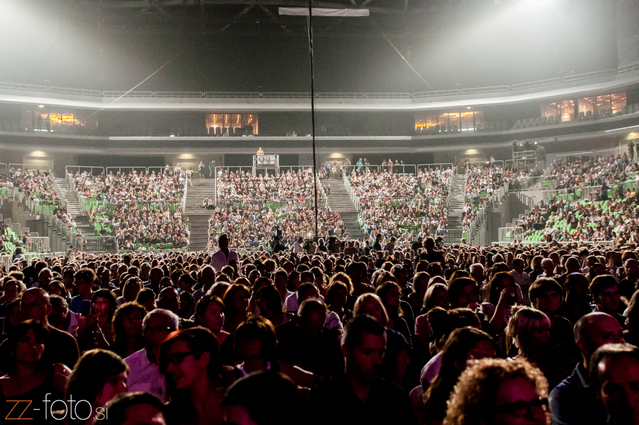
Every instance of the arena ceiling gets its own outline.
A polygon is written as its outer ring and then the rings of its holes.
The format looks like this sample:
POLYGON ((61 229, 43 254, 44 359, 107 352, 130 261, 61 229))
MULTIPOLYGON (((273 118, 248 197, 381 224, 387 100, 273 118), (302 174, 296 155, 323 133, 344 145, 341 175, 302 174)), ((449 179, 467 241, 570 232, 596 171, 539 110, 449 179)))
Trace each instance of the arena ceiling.
MULTIPOLYGON (((308 8, 308 2, 303 0, 103 0, 59 0, 44 6, 42 2, 37 2, 37 8, 48 7, 52 16, 56 16, 68 24, 92 27, 98 25, 101 31, 164 32, 195 32, 199 33, 232 32, 248 33, 259 32, 298 33, 307 34, 306 20, 298 17, 282 16, 277 12, 279 7, 293 7, 308 8)), ((331 34, 376 35, 379 29, 390 32, 393 36, 414 34, 427 35, 445 34, 484 14, 490 14, 510 4, 525 1, 548 1, 544 0, 317 0, 312 3, 313 8, 365 9, 370 12, 370 19, 314 18, 314 32, 331 34)), ((580 7, 586 7, 595 0, 579 0, 580 7)), ((575 0, 552 0, 571 4, 575 0)))

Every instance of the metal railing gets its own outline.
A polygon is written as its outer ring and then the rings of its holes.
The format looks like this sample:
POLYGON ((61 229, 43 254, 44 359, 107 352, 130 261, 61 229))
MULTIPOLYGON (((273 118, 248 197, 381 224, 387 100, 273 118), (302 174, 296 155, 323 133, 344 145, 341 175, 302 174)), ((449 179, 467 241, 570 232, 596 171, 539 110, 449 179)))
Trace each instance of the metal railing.
MULTIPOLYGON (((315 94, 317 98, 336 99, 416 99, 446 97, 464 95, 498 93, 529 89, 551 85, 601 78, 639 70, 639 63, 636 63, 615 68, 532 81, 507 85, 476 87, 418 92, 379 93, 373 92, 319 92, 315 94)), ((92 97, 163 98, 261 98, 305 99, 310 98, 310 92, 214 92, 180 91, 102 91, 6 82, 0 82, 0 89, 16 91, 39 92, 47 92, 59 94, 85 96, 92 97)))
POLYGON ((129 173, 135 171, 139 173, 148 171, 148 166, 130 166, 116 167, 110 166, 112 167, 106 167, 106 173, 107 175, 111 173, 115 174, 116 173, 122 173, 122 171, 129 172, 129 173))
POLYGON ((344 186, 351 200, 351 201, 359 213, 361 207, 358 199, 354 192, 354 190, 351 185, 347 173, 343 173, 342 177, 343 177, 344 186))
POLYGON ((362 165, 352 164, 350 165, 342 165, 341 168, 342 172, 349 175, 354 172, 359 173, 380 172, 380 165, 372 165, 370 164, 366 165, 362 165))
POLYGON ((69 174, 73 175, 77 172, 81 173, 87 170, 91 176, 96 176, 100 175, 105 173, 105 168, 101 166, 91 166, 77 165, 75 166, 71 165, 69 166, 65 166, 65 175, 68 176, 69 174))
POLYGON ((29 170, 29 171, 33 170, 42 171, 51 171, 50 165, 48 164, 34 164, 14 163, 10 163, 9 162, 8 167, 9 170, 13 169, 17 170, 18 169, 25 171, 29 170))

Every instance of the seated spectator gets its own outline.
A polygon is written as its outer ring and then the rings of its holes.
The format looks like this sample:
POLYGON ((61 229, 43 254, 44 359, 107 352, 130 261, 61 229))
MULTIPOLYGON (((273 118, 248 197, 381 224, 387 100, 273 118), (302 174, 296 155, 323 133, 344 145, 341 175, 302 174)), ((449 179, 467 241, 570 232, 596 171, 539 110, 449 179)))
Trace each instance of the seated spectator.
POLYGON ((310 393, 309 404, 312 411, 320 423, 332 423, 337 425, 358 423, 375 424, 417 424, 408 397, 404 391, 380 378, 380 370, 385 353, 386 341, 384 327, 376 320, 365 314, 353 318, 347 323, 342 344, 342 351, 345 362, 345 375, 334 379, 319 386, 310 393))
POLYGON ((629 344, 611 344, 600 347, 593 355, 590 362, 590 378, 598 400, 604 407, 608 417, 608 424, 633 424, 639 422, 639 400, 636 395, 636 386, 639 381, 639 348, 629 344))
POLYGON ((61 364, 52 364, 45 356, 45 347, 51 343, 49 332, 41 322, 28 320, 16 326, 6 343, 10 346, 11 357, 4 368, 7 372, 0 380, 1 399, 0 410, 3 418, 8 421, 12 419, 17 420, 22 417, 37 418, 43 419, 44 409, 48 408, 46 404, 62 398, 67 378, 71 372, 69 368, 61 364), (13 400, 29 400, 33 402, 18 412, 13 412, 17 406, 13 400))
POLYGON ((82 418, 97 419, 107 414, 104 408, 107 402, 116 396, 127 391, 127 380, 128 368, 125 362, 118 356, 112 352, 100 349, 94 349, 84 353, 77 362, 68 380, 63 400, 87 400, 88 403, 78 403, 73 407, 75 415, 69 415, 70 423, 87 423, 87 420, 82 418))
POLYGON ((524 360, 483 359, 468 367, 461 376, 448 405, 444 425, 464 425, 488 423, 496 425, 509 425, 518 422, 518 418, 525 417, 526 424, 535 425, 546 425, 548 420, 547 397, 547 383, 540 371, 524 360))
POLYGON ((589 288, 595 305, 595 311, 600 311, 609 314, 617 319, 622 327, 625 327, 625 319, 620 312, 621 308, 620 295, 617 280, 611 275, 601 275, 594 278, 591 283, 589 288))
POLYGON ((135 352, 144 348, 144 342, 142 322, 146 312, 143 306, 135 302, 132 302, 124 304, 117 309, 113 316, 113 328, 114 340, 111 349, 117 354, 126 359, 129 356, 135 352))
POLYGON ((232 365, 235 358, 233 350, 234 342, 234 336, 223 329, 225 321, 224 311, 225 307, 221 299, 214 295, 204 295, 198 302, 195 309, 194 322, 195 326, 202 326, 210 330, 216 338, 219 345, 223 364, 232 365))
POLYGON ((325 304, 320 299, 312 298, 303 301, 298 313, 297 320, 289 322, 276 328, 278 340, 278 358, 284 361, 324 377, 329 378, 343 373, 343 359, 340 352, 339 343, 332 332, 325 327, 327 312, 325 304))
POLYGON ((570 376, 565 379, 553 389, 550 395, 550 404, 553 424, 562 425, 568 425, 588 423, 606 423, 606 414, 604 409, 597 401, 597 396, 589 376, 590 358, 596 350, 606 344, 623 342, 623 331, 618 322, 611 316, 605 313, 594 312, 584 316, 577 321, 574 328, 574 339, 583 359, 576 366, 570 376))
POLYGON ((269 425, 276 423, 282 425, 296 425, 301 423, 314 425, 315 422, 305 402, 300 396, 295 385, 283 375, 272 371, 255 373, 242 378, 235 382, 226 392, 223 402, 225 423, 234 424, 269 425))
POLYGON ((388 328, 388 316, 384 306, 379 296, 372 294, 364 294, 357 299, 353 311, 353 317, 360 315, 369 315, 378 321, 385 329, 387 343, 385 355, 379 372, 381 377, 397 385, 403 385, 406 374, 409 360, 409 354, 410 346, 401 333, 388 328))
POLYGON ((553 388, 569 374, 560 367, 554 348, 550 344, 550 320, 546 314, 539 310, 527 307, 519 307, 510 319, 506 330, 507 338, 507 352, 515 358, 523 358, 536 367, 540 369, 549 382, 549 388, 553 388))
POLYGON ((282 361, 277 361, 277 339, 274 327, 267 319, 260 317, 251 317, 244 322, 238 327, 235 337, 235 350, 238 360, 232 372, 227 375, 227 382, 231 383, 254 372, 261 372, 270 370, 281 372, 299 386, 313 387, 319 383, 321 376, 312 373, 301 368, 282 361))
POLYGON ((144 344, 144 348, 130 355, 125 360, 129 368, 128 386, 130 391, 140 391, 150 393, 164 401, 168 401, 168 397, 165 378, 161 373, 159 367, 159 355, 161 344, 168 335, 179 328, 179 320, 178 316, 167 310, 159 309, 155 309, 144 317, 142 325, 143 329, 144 344))
POLYGON ((120 394, 107 403, 105 409, 108 413, 108 423, 115 425, 145 424, 166 425, 166 418, 164 414, 165 406, 159 399, 150 394, 141 392, 130 392, 120 394))
POLYGON ((483 358, 492 358, 496 354, 493 340, 486 332, 470 327, 465 327, 452 332, 442 350, 441 365, 439 372, 430 386, 424 390, 422 424, 438 424, 442 423, 446 414, 446 405, 460 376, 466 367, 468 360, 479 360, 483 358))
POLYGON ((169 423, 180 424, 204 423, 221 424, 223 412, 221 406, 224 384, 223 377, 224 373, 217 341, 211 332, 201 326, 172 332, 161 345, 159 358, 160 362, 160 370, 166 379, 170 400, 167 406, 166 415, 169 423))

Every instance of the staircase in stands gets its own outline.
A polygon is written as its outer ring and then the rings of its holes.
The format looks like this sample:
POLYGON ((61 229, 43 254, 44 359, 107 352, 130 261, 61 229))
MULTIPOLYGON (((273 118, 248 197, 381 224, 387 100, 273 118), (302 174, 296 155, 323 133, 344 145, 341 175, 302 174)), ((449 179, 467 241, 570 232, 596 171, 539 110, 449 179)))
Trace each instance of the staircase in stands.
MULTIPOLYGON (((66 178, 62 177, 63 178, 55 178, 56 182, 61 191, 58 195, 66 201, 66 206, 67 212, 75 221, 78 229, 87 241, 87 249, 98 251, 99 247, 98 238, 94 231, 93 227, 89 221, 85 211, 82 211, 76 197, 76 195, 70 187, 66 178)), ((67 245, 71 245, 71 241, 66 240, 66 235, 61 235, 61 237, 66 241, 67 245)))
POLYGON ((352 239, 359 239, 363 240, 365 236, 358 221, 358 212, 349 195, 346 189, 342 178, 330 178, 321 181, 327 195, 327 203, 333 211, 338 212, 347 229, 348 229, 352 239), (328 185, 330 185, 330 194, 329 196, 328 185))
POLYGON ((195 177, 192 180, 193 186, 187 188, 186 211, 185 211, 191 225, 189 251, 201 251, 206 249, 208 242, 208 221, 211 215, 211 211, 200 207, 206 197, 210 198, 214 198, 215 178, 208 178, 200 179, 195 177))
POLYGON ((447 217, 448 222, 446 232, 445 243, 458 243, 462 237, 463 229, 463 209, 465 205, 466 175, 464 174, 456 174, 452 176, 451 183, 451 189, 449 197, 449 203, 447 217))

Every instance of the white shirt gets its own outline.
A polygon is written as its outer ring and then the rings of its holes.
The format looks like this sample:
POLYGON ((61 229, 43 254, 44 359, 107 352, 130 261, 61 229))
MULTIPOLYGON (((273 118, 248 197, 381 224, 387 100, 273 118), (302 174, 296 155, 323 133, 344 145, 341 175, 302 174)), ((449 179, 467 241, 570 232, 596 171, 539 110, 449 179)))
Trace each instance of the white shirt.
POLYGON ((146 392, 154 395, 164 402, 168 401, 165 378, 159 370, 159 366, 149 361, 147 356, 146 349, 142 349, 128 356, 125 361, 129 367, 129 374, 127 380, 128 392, 146 392))
POLYGON ((211 258, 211 265, 215 270, 216 272, 221 270, 224 266, 228 265, 231 261, 235 260, 236 261, 240 261, 237 253, 229 249, 228 255, 228 259, 222 250, 218 250, 211 258))

